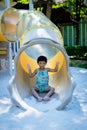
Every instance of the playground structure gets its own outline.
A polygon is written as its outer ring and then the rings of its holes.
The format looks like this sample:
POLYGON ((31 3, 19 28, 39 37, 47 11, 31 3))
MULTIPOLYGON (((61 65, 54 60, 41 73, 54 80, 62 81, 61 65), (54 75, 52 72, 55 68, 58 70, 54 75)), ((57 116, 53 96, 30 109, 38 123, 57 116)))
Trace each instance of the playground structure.
POLYGON ((43 55, 47 56, 48 60, 47 67, 51 67, 52 68, 54 67, 56 62, 59 61, 60 63, 59 67, 59 71, 55 73, 49 74, 50 76, 50 86, 53 86, 55 89, 55 93, 57 93, 57 99, 61 102, 56 108, 59 110, 63 109, 71 100, 72 98, 73 90, 75 86, 74 82, 71 80, 71 76, 69 70, 69 58, 63 46, 63 39, 61 34, 57 26, 54 25, 45 15, 38 11, 31 10, 27 11, 23 10, 18 10, 11 8, 7 8, 3 13, 1 17, 1 29, 0 38, 1 40, 1 36, 7 41, 11 42, 15 42, 20 39, 20 48, 16 55, 14 60, 15 66, 15 73, 13 78, 12 79, 11 86, 9 91, 12 98, 13 102, 24 109, 29 109, 29 106, 24 100, 25 97, 29 97, 31 95, 30 88, 32 86, 34 86, 35 82, 35 78, 31 79, 28 76, 27 64, 30 63, 32 71, 37 67, 37 63, 36 60, 38 56, 43 55))
POLYGON ((1 13, 0 16, 1 14, 0 19, 0 70, 8 70, 9 74, 12 75, 13 65, 11 64, 13 64, 12 60, 18 50, 20 46, 19 45, 19 41, 14 41, 14 42, 7 40, 3 34, 2 34, 1 30, 1 26, 4 26, 2 25, 1 24, 1 18, 3 14, 6 9, 0 12, 1 13), (14 43, 16 44, 13 44, 14 43))
POLYGON ((0 70, 8 70, 10 75, 11 73, 12 75, 12 56, 11 43, 8 44, 8 40, 7 42, 6 40, 0 31, 0 70))

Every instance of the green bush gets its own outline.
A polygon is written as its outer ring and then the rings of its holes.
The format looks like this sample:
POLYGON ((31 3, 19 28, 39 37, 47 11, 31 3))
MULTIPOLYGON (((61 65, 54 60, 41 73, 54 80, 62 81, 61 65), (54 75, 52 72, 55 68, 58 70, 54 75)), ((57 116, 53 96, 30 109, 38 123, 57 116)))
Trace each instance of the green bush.
POLYGON ((74 46, 70 47, 68 46, 64 46, 67 52, 67 53, 70 57, 70 58, 74 59, 87 60, 87 46, 74 46))
POLYGON ((83 68, 87 68, 87 62, 83 60, 83 63, 82 60, 70 60, 70 66, 79 67, 83 68))

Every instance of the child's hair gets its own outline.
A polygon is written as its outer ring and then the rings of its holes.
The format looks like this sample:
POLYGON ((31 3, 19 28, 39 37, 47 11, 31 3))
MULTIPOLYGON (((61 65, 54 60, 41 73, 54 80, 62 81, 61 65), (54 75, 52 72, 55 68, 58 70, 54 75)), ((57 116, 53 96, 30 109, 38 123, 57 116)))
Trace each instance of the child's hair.
POLYGON ((39 56, 37 59, 37 63, 39 63, 39 61, 45 61, 47 64, 47 58, 44 56, 39 56))

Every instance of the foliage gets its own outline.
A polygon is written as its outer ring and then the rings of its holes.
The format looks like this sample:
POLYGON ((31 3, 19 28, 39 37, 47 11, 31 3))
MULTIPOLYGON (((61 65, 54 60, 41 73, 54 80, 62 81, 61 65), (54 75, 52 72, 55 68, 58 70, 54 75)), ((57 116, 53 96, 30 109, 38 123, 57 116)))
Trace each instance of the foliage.
POLYGON ((68 56, 69 54, 70 60, 70 66, 79 67, 83 68, 87 68, 87 46, 72 46, 74 47, 65 46, 65 48, 67 52, 68 56))
POLYGON ((70 58, 74 59, 87 60, 87 46, 76 46, 68 47, 70 46, 65 46, 65 48, 67 52, 67 53, 70 57, 70 58))
POLYGON ((85 0, 68 0, 68 4, 72 6, 69 6, 69 11, 71 9, 72 10, 74 15, 76 16, 77 15, 81 15, 79 16, 80 18, 85 16, 86 14, 87 16, 87 6, 85 2, 85 0))
POLYGON ((71 59, 70 62, 70 66, 79 67, 83 68, 87 68, 87 62, 84 60, 77 60, 73 59, 75 60, 71 59))
POLYGON ((29 0, 18 0, 17 2, 24 4, 28 4, 29 2, 29 0))
POLYGON ((73 14, 76 19, 76 17, 77 13, 76 15, 77 12, 80 16, 80 18, 86 16, 87 14, 87 3, 86 5, 85 0, 68 0, 63 3, 57 3, 52 5, 52 8, 57 8, 62 7, 66 9, 73 14))
MULTIPOLYGON (((11 0, 9 1, 20 3, 24 4, 28 4, 29 2, 29 0, 11 0)), ((35 2, 39 0, 33 0, 35 2)))

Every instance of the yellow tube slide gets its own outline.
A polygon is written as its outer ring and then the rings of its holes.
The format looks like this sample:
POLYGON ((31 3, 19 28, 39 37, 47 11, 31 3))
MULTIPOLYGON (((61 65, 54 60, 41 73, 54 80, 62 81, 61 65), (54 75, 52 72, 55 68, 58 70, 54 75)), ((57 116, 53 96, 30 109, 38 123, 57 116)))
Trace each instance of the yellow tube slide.
POLYGON ((37 57, 41 55, 45 55, 46 56, 48 60, 47 67, 49 67, 53 68, 58 61, 60 62, 59 69, 59 71, 55 73, 49 73, 50 77, 50 81, 49 82, 50 86, 54 87, 55 88, 55 92, 57 95, 57 100, 60 100, 61 103, 56 106, 57 110, 63 109, 70 101, 72 97, 74 86, 73 82, 72 82, 69 70, 69 58, 63 46, 63 39, 61 34, 59 30, 45 15, 40 12, 32 10, 28 11, 26 11, 16 10, 11 8, 9 9, 3 13, 1 21, 2 21, 1 26, 1 30, 5 38, 9 41, 15 41, 19 39, 20 39, 20 43, 21 47, 18 52, 15 58, 15 74, 13 79, 12 80, 10 89, 10 93, 13 100, 18 105, 25 109, 29 109, 29 108, 28 104, 24 101, 25 98, 31 96, 30 87, 35 85, 35 78, 31 79, 30 79, 28 75, 27 64, 29 63, 31 66, 32 71, 37 67, 37 63, 36 61, 37 57))

